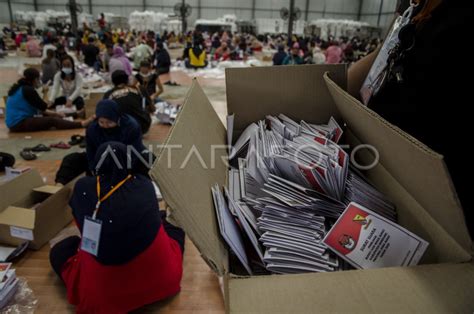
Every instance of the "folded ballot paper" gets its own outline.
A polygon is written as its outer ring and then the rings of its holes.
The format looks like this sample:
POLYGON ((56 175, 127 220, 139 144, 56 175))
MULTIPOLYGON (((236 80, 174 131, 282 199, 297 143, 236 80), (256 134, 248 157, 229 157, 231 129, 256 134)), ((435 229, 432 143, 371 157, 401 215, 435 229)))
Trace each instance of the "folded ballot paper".
POLYGON ((396 266, 411 266, 417 264, 428 246, 428 242, 391 221, 370 210, 363 207, 356 203, 350 203, 347 208, 331 229, 326 235, 323 241, 332 251, 343 258, 356 268, 363 269, 396 266))
MULTIPOLYGON (((327 124, 317 125, 303 121, 297 122, 284 115, 268 116, 264 120, 254 122, 246 128, 229 151, 230 166, 227 187, 212 186, 212 192, 221 235, 248 274, 261 273, 262 266, 267 273, 289 274, 293 273, 338 271, 353 268, 370 268, 392 266, 408 266, 417 264, 426 249, 428 243, 396 224, 397 217, 395 207, 385 195, 375 189, 362 173, 350 165, 349 155, 338 145, 344 131, 332 117, 327 124), (355 219, 352 212, 358 210, 355 219)), ((228 142, 232 139, 233 119, 228 117, 228 142)))

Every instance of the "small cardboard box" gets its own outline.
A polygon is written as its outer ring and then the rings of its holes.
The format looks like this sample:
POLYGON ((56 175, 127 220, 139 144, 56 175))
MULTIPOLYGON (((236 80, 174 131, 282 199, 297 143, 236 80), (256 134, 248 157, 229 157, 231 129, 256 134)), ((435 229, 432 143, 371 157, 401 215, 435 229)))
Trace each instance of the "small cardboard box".
POLYGON ((32 169, 10 180, 0 184, 0 243, 14 246, 18 245, 26 240, 30 241, 29 247, 33 249, 39 249, 67 225, 72 221, 72 213, 68 205, 69 200, 75 180, 62 187, 45 185, 42 178, 36 170, 32 169))
MULTIPOLYGON (((238 313, 296 313, 339 312, 362 313, 409 312, 439 313, 454 312, 472 313, 474 309, 474 265, 472 261, 472 242, 468 234, 461 208, 444 162, 443 157, 386 121, 345 92, 347 68, 343 65, 308 66, 231 69, 226 70, 227 112, 235 114, 234 129, 234 141, 249 123, 262 119, 268 114, 273 115, 282 113, 296 120, 302 119, 311 123, 326 123, 331 116, 347 124, 346 139, 352 147, 360 143, 370 144, 378 150, 380 159, 376 167, 366 172, 369 179, 396 204, 400 224, 429 242, 428 249, 419 266, 290 275, 244 276, 230 260, 226 246, 220 236, 211 195, 211 186, 215 183, 226 185, 227 167, 220 159, 226 157, 226 131, 199 84, 195 80, 165 145, 172 149, 163 149, 150 174, 158 182, 165 200, 170 207, 172 217, 186 232, 209 265, 218 275, 223 276, 226 311, 238 313)), ((357 160, 370 164, 374 157, 366 151, 361 151, 357 160)))

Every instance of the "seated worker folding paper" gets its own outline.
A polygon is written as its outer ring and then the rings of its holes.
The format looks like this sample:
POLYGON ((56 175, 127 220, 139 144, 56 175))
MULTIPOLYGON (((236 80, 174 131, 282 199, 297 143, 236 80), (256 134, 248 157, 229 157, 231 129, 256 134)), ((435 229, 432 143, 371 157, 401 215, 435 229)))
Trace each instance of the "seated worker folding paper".
POLYGON ((75 220, 81 232, 82 238, 75 236, 64 239, 53 247, 50 254, 50 261, 55 272, 62 278, 66 285, 68 301, 76 306, 77 313, 125 313, 143 306, 174 295, 180 291, 180 283, 182 275, 182 256, 184 244, 184 231, 166 222, 164 212, 160 212, 154 188, 150 179, 134 172, 134 160, 131 169, 127 168, 127 154, 125 145, 117 142, 108 142, 99 147, 96 157, 96 169, 97 177, 85 177, 77 181, 70 203, 75 220))
POLYGON ((6 107, 6 124, 11 132, 29 132, 47 130, 52 128, 59 129, 72 129, 85 127, 90 123, 91 119, 80 122, 75 122, 62 119, 63 115, 47 109, 47 104, 34 89, 40 85, 40 75, 39 71, 33 68, 28 68, 23 72, 23 77, 9 89, 6 107))

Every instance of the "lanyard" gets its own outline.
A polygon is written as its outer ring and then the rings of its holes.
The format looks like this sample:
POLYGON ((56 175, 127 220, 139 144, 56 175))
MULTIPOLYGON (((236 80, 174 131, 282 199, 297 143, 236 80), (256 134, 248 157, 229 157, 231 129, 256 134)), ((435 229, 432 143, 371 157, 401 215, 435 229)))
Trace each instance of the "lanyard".
POLYGON ((130 173, 126 178, 121 181, 114 187, 105 195, 101 198, 100 197, 100 176, 97 176, 97 195, 98 201, 95 208, 92 219, 95 219, 101 203, 107 199, 117 190, 128 180, 133 176, 130 173))

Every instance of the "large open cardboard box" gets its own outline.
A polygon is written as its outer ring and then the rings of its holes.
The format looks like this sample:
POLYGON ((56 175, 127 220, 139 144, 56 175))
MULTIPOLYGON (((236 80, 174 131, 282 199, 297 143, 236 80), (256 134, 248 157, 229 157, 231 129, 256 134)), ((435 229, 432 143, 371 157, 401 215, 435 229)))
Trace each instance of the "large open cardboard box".
POLYGON ((0 185, 0 244, 17 245, 26 241, 30 241, 29 248, 35 249, 39 249, 67 225, 72 221, 72 212, 68 205, 75 179, 63 187, 45 185, 41 176, 34 168, 0 185))
MULTIPOLYGON (((402 268, 390 268, 293 275, 241 276, 229 259, 227 249, 219 233, 211 195, 211 184, 226 185, 227 167, 220 159, 226 157, 226 131, 197 81, 193 83, 180 114, 166 142, 171 149, 162 150, 151 172, 152 177, 158 182, 165 200, 171 209, 171 216, 186 232, 209 265, 217 274, 224 277, 225 304, 227 312, 246 313, 283 313, 349 312, 354 313, 417 312, 433 313, 459 312, 472 313, 474 309, 474 265, 472 261, 472 243, 466 228, 461 208, 442 157, 402 131, 384 120, 344 91, 346 84, 346 67, 342 65, 309 66, 232 69, 226 71, 227 104, 229 113, 235 113, 234 140, 249 123, 262 119, 267 115, 283 113, 294 119, 317 123, 326 123, 331 115, 347 124, 346 140, 352 146, 362 143, 373 145, 380 152, 380 163, 367 173, 368 178, 397 205, 399 223, 429 242, 429 246, 419 266, 402 268), (181 150, 172 145, 182 145, 181 150)), ((362 153, 358 157, 370 164, 374 156, 362 153)))

